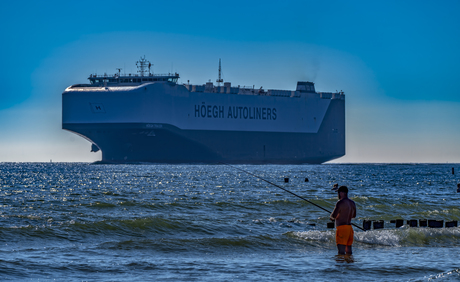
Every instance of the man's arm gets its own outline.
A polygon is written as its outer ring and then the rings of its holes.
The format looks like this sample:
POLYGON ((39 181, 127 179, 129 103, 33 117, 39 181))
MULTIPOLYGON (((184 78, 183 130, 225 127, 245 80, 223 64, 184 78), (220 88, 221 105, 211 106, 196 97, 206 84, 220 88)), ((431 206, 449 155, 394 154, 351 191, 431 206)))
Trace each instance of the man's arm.
POLYGON ((333 211, 330 216, 331 221, 332 220, 335 220, 337 217, 339 213, 339 207, 338 209, 339 203, 337 203, 333 211))

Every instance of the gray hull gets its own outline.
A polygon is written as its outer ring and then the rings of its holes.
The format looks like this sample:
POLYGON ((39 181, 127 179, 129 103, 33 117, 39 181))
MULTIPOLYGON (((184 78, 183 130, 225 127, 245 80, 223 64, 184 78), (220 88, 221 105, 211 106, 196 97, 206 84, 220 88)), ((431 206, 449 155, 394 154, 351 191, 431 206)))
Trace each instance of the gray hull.
POLYGON ((210 82, 205 85, 179 85, 173 82, 145 82, 140 80, 154 79, 150 77, 134 78, 131 86, 118 82, 108 86, 94 85, 75 85, 67 88, 63 94, 63 110, 62 121, 63 129, 76 133, 91 142, 93 151, 102 150, 102 162, 111 163, 136 163, 141 162, 164 163, 215 163, 219 162, 257 164, 284 164, 321 163, 335 159, 345 155, 345 98, 343 93, 333 93, 315 92, 312 82, 298 82, 296 91, 282 90, 257 90, 253 88, 232 87, 229 82, 215 88, 210 82))
POLYGON ((219 162, 253 164, 301 164, 305 163, 318 164, 338 158, 345 155, 345 100, 332 100, 317 133, 261 132, 217 130, 185 130, 169 124, 155 124, 153 128, 150 123, 64 123, 62 128, 83 136, 102 150, 102 163, 136 163, 141 162, 164 163, 215 163, 219 162))

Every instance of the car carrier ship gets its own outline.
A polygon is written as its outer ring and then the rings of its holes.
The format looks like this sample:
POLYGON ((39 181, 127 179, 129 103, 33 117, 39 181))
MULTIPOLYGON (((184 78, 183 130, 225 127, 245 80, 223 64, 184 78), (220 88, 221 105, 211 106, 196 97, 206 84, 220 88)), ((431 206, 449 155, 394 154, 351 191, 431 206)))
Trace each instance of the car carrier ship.
POLYGON ((202 85, 178 84, 179 73, 152 74, 152 65, 143 57, 137 63, 138 73, 121 75, 121 69, 114 75, 89 75, 89 84, 76 84, 69 87, 62 93, 62 128, 78 135, 91 142, 91 152, 102 151, 102 163, 223 163, 256 164, 317 164, 329 161, 345 155, 345 96, 343 92, 316 92, 314 83, 299 81, 295 90, 266 90, 262 88, 234 86, 221 80, 221 65, 219 59, 219 74, 216 86, 212 81, 202 85))

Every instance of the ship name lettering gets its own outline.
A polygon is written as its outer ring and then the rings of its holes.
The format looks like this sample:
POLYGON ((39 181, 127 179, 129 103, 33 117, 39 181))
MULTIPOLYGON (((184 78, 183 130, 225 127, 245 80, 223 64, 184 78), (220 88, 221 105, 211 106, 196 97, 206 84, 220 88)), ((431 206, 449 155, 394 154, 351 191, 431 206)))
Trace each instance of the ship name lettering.
POLYGON ((195 117, 210 118, 224 118, 224 106, 208 105, 196 105, 194 106, 195 112, 195 117))
MULTIPOLYGON (((228 119, 243 119, 266 120, 277 120, 277 108, 260 107, 234 106, 229 106, 226 117, 228 119)), ((205 105, 203 101, 203 105, 194 105, 195 117, 206 118, 225 118, 225 110, 224 106, 212 105, 205 105)))
POLYGON ((224 106, 219 106, 219 118, 224 118, 224 106))

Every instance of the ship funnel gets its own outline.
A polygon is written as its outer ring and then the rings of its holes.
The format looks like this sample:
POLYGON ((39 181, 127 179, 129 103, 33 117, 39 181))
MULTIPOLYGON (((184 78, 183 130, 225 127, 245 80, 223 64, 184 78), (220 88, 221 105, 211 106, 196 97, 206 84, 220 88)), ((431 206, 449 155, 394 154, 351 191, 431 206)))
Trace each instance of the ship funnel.
POLYGON ((313 82, 305 82, 300 81, 297 83, 297 87, 296 90, 302 92, 310 92, 315 93, 315 89, 314 84, 313 82))

